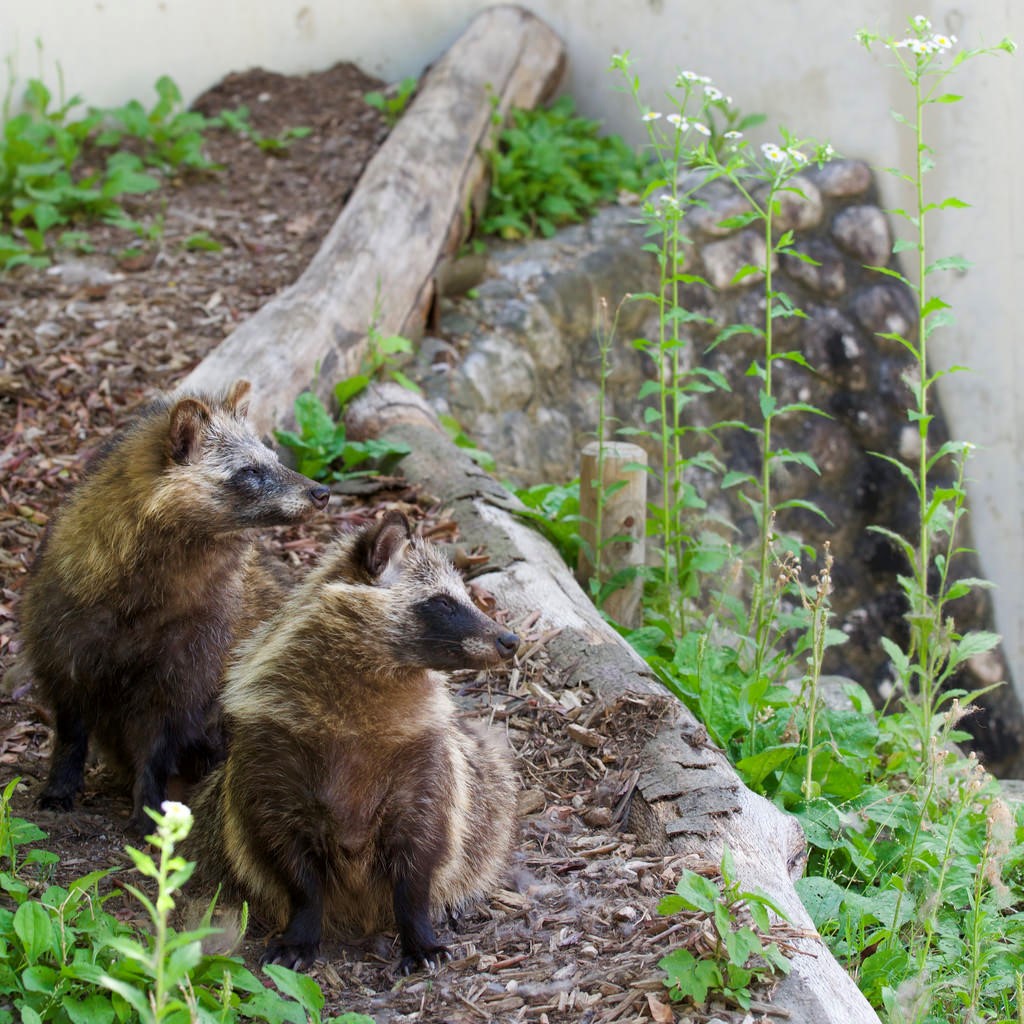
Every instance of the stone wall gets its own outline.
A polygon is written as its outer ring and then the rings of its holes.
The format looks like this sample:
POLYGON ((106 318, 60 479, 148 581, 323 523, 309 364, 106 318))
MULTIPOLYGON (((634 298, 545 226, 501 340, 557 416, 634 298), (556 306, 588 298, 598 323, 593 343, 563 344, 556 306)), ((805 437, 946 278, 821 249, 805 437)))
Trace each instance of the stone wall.
MULTIPOLYGON (((867 164, 846 160, 807 170, 794 181, 800 192, 783 195, 778 227, 795 231, 797 249, 813 257, 817 266, 784 255, 773 268, 774 282, 807 316, 775 320, 776 349, 800 351, 813 370, 789 361, 775 362, 774 391, 780 403, 809 402, 829 416, 796 414, 774 421, 775 447, 810 452, 822 472, 818 478, 801 466, 780 467, 772 480, 775 502, 798 498, 816 502, 832 524, 800 509, 782 512, 778 525, 820 551, 828 539, 835 556, 833 606, 848 643, 832 652, 829 670, 854 677, 881 699, 886 694, 891 671, 877 638, 905 639, 902 596, 896 581, 903 557, 887 540, 867 529, 872 523, 912 536, 917 515, 913 496, 898 469, 869 453, 884 452, 914 463, 918 432, 905 418, 910 396, 903 375, 917 370, 902 345, 877 337, 878 331, 914 336, 914 303, 903 283, 864 267, 891 263, 892 235, 867 164)), ((441 300, 434 333, 424 339, 419 355, 418 377, 435 408, 455 416, 474 440, 496 458, 500 474, 517 483, 564 482, 578 475, 578 451, 595 433, 599 392, 602 301, 618 316, 607 388, 609 411, 622 426, 642 426, 639 386, 656 373, 653 361, 630 345, 633 338, 657 336, 652 303, 623 298, 658 289, 658 271, 633 207, 606 208, 587 223, 564 229, 551 239, 492 246, 478 287, 441 300)), ((755 360, 763 362, 763 342, 752 334, 739 335, 707 352, 718 330, 731 323, 764 324, 764 294, 756 276, 733 282, 737 269, 763 259, 764 241, 755 229, 725 230, 719 222, 746 209, 742 195, 721 179, 702 187, 703 205, 688 212, 684 225, 690 239, 686 268, 715 286, 686 285, 682 304, 713 322, 690 327, 687 357, 726 375, 732 390, 714 392, 686 409, 694 425, 758 420, 757 382, 744 372, 755 360)), ((985 697, 986 713, 966 721, 993 767, 1013 772, 1024 738, 1024 721, 1012 686, 985 697)), ((720 491, 716 475, 698 472, 691 480, 712 510, 752 537, 755 524, 737 489, 720 491)), ((749 431, 719 431, 717 453, 730 469, 759 473, 759 443, 749 431)), ((962 684, 973 689, 1009 675, 1001 654, 973 661, 962 684)), ((980 590, 956 607, 956 623, 963 629, 988 625, 991 617, 986 594, 980 590)), ((946 438, 940 411, 932 432, 936 445, 946 438)), ((963 563, 959 575, 977 575, 977 567, 963 563)))

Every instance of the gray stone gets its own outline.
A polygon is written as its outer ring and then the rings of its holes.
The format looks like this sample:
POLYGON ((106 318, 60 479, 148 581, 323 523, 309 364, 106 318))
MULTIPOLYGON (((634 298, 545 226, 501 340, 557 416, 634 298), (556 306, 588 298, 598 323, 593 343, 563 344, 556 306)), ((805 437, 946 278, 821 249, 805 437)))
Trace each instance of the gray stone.
POLYGON ((861 160, 841 159, 831 161, 818 168, 812 168, 807 172, 817 186, 823 196, 830 198, 846 198, 860 195, 868 191, 874 182, 869 165, 861 160))
POLYGON ((450 402, 456 410, 479 410, 491 412, 525 408, 535 392, 536 374, 533 359, 516 340, 492 336, 477 343, 464 358, 459 373, 453 380, 453 391, 450 402))
POLYGON ((887 333, 898 334, 907 339, 912 339, 916 332, 915 305, 908 289, 899 282, 886 283, 867 286, 857 291, 852 298, 851 307, 855 316, 866 329, 873 334, 887 333))
POLYGON ((813 260, 813 263, 792 255, 782 255, 781 260, 781 268, 792 278, 815 292, 830 298, 837 298, 845 292, 847 282, 844 260, 837 248, 827 239, 812 239, 793 247, 799 252, 813 260))
POLYGON ((817 373, 834 385, 846 391, 863 391, 868 387, 870 379, 866 357, 867 345, 860 337, 860 332, 844 314, 832 307, 812 307, 806 311, 808 315, 802 326, 801 348, 808 361, 817 373))
MULTIPOLYGON (((747 266, 764 266, 767 252, 764 237, 757 232, 748 229, 723 240, 708 243, 704 246, 702 254, 706 277, 714 287, 723 290, 742 288, 763 280, 763 272, 757 271, 736 280, 736 275, 747 266)), ((773 255, 773 264, 777 262, 773 255)))
POLYGON ((866 266, 887 266, 892 256, 892 236, 888 220, 882 210, 871 204, 846 207, 836 215, 832 224, 832 233, 837 242, 848 252, 866 266))
MULTIPOLYGON (((775 194, 778 208, 773 217, 773 226, 778 233, 790 230, 801 231, 812 229, 821 223, 824 210, 821 194, 816 185, 802 172, 794 176, 775 194)), ((758 190, 757 197, 762 201, 767 200, 767 190, 763 187, 758 190)))
POLYGON ((684 230, 706 237, 715 238, 727 237, 738 229, 734 226, 722 226, 722 222, 748 212, 751 208, 749 201, 733 186, 723 181, 715 181, 703 188, 699 194, 700 204, 688 210, 684 219, 684 230))

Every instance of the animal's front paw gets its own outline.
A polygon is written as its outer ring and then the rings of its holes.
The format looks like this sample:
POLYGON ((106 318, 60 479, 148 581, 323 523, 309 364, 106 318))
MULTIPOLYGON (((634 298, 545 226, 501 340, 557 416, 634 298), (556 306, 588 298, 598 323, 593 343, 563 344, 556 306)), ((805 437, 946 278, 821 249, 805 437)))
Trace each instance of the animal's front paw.
POLYGON ((43 810, 62 811, 70 811, 74 803, 74 794, 47 788, 39 795, 37 801, 38 807, 43 810))
POLYGON ((269 940, 266 949, 260 959, 260 965, 277 964, 298 971, 308 970, 319 956, 319 943, 311 942, 302 942, 298 943, 286 942, 283 937, 276 937, 269 940))
POLYGON ((156 826, 155 821, 144 812, 134 813, 127 821, 125 828, 128 833, 141 839, 156 832, 156 826))
POLYGON ((438 944, 436 945, 426 946, 404 954, 399 963, 398 968, 400 974, 407 975, 422 966, 431 969, 436 969, 451 960, 451 955, 446 945, 438 944))

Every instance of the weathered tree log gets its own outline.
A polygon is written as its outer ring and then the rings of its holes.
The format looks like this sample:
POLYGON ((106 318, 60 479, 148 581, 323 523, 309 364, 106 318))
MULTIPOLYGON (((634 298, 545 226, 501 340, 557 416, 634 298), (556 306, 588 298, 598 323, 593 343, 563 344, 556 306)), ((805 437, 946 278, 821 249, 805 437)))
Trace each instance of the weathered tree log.
MULTIPOLYGON (((791 924, 805 933, 793 941, 792 971, 776 991, 772 1004, 789 1012, 793 1024, 878 1024, 877 1016, 820 939, 792 884, 803 868, 805 845, 799 823, 744 787, 721 752, 708 741, 706 731, 681 703, 671 701, 643 752, 638 785, 632 802, 629 829, 668 849, 697 854, 705 861, 719 862, 724 843, 732 850, 742 888, 765 891, 786 913, 791 924)), ((666 695, 644 662, 602 619, 551 545, 514 513, 520 503, 451 443, 424 400, 394 384, 372 388, 350 407, 345 418, 351 436, 399 439, 412 448, 400 465, 407 478, 422 485, 451 509, 466 546, 485 545, 490 569, 477 578, 514 617, 540 609, 544 626, 561 630, 546 648, 552 669, 573 685, 583 683, 610 706, 626 694, 666 695)))
POLYGON ((468 216, 485 195, 485 162, 480 153, 490 145, 494 100, 500 114, 512 106, 531 107, 552 93, 563 73, 565 58, 562 42, 542 21, 520 7, 498 6, 482 11, 424 78, 416 98, 367 167, 350 198, 310 265, 297 281, 266 304, 219 345, 181 382, 184 389, 220 390, 242 373, 254 384, 253 423, 264 436, 290 419, 294 397, 309 387, 328 402, 334 383, 358 372, 372 323, 384 334, 419 335, 433 298, 439 267, 468 235, 468 216))

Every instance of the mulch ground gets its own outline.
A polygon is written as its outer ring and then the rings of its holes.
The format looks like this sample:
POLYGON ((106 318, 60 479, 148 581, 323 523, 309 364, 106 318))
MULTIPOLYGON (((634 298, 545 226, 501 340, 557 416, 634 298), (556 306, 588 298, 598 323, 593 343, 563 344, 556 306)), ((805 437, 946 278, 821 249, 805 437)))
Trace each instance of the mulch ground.
MULTIPOLYGON (((157 389, 172 387, 214 346, 305 267, 388 129, 362 95, 380 84, 348 64, 318 74, 286 78, 258 70, 230 76, 197 101, 207 114, 245 104, 264 136, 298 125, 313 128, 282 156, 268 155, 246 140, 222 131, 211 135, 207 152, 227 169, 217 174, 182 176, 161 192, 132 199, 131 214, 141 220, 163 219, 162 235, 139 252, 137 240, 111 228, 94 229, 89 256, 60 254, 48 270, 17 269, 0 278, 0 671, 7 674, 0 699, 0 784, 20 776, 13 809, 49 832, 45 846, 61 855, 55 878, 63 883, 97 868, 119 866, 116 884, 135 880, 123 848, 130 801, 95 765, 76 811, 62 815, 37 811, 33 802, 45 776, 50 738, 46 712, 33 699, 31 681, 18 664, 17 606, 24 579, 46 524, 80 476, 85 455, 157 389), (218 252, 189 250, 184 240, 202 231, 222 245, 218 252)), ((394 936, 378 936, 357 944, 329 943, 311 973, 323 985, 330 1013, 359 1009, 380 1021, 477 1021, 619 1022, 680 1019, 668 1005, 657 961, 673 947, 707 941, 701 922, 658 917, 655 904, 680 875, 681 859, 641 845, 625 828, 641 742, 658 711, 635 700, 603 706, 584 688, 565 688, 545 672, 544 636, 535 617, 510 624, 525 640, 514 666, 454 681, 467 713, 485 715, 507 735, 522 775, 519 845, 506 887, 462 917, 457 935, 441 930, 454 959, 439 970, 396 977, 394 936)), ((299 572, 339 528, 388 504, 400 504, 419 518, 424 532, 439 542, 457 542, 457 526, 427 498, 398 482, 358 498, 338 494, 327 513, 308 527, 273 530, 268 543, 299 572)), ((753 1020, 759 1017, 721 1007, 686 1014, 685 1020, 753 1020)), ((143 919, 128 896, 107 905, 125 919, 143 919)), ((251 967, 257 962, 263 938, 255 933, 240 949, 251 967)))

